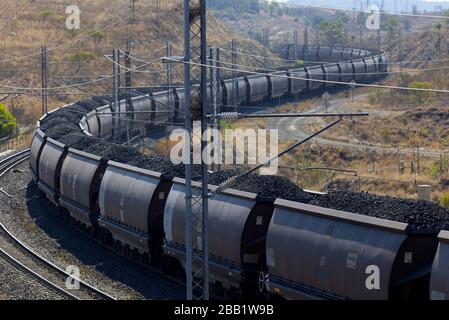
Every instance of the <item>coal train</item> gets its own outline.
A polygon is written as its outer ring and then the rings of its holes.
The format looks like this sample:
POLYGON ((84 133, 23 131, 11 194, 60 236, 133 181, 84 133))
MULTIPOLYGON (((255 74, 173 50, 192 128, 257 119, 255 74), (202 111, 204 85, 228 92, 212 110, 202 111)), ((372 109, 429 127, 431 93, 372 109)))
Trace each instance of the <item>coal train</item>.
MULTIPOLYGON (((277 101, 284 98, 299 97, 307 93, 321 91, 342 86, 332 82, 340 82, 349 83, 353 81, 360 83, 375 81, 384 76, 388 69, 388 62, 386 54, 381 52, 375 55, 367 56, 364 50, 351 50, 351 60, 332 63, 324 63, 303 68, 298 68, 282 71, 273 72, 267 75, 250 75, 238 78, 236 86, 237 91, 234 98, 234 84, 231 79, 221 80, 217 94, 218 100, 221 104, 220 109, 224 111, 233 111, 235 106, 248 106, 270 101, 277 101), (325 83, 329 80, 333 83, 325 83)), ((150 93, 132 98, 132 109, 136 112, 133 116, 134 128, 145 134, 145 122, 164 124, 173 123, 179 123, 180 117, 185 99, 184 88, 175 88, 169 91, 150 93)), ((94 136, 109 139, 113 135, 112 128, 113 119, 111 104, 106 104, 88 113, 81 123, 86 132, 94 136)), ((318 52, 317 57, 332 60, 323 53, 325 51, 334 58, 339 55, 342 59, 344 49, 319 47, 315 50, 318 52)), ((126 111, 126 106, 122 103, 120 112, 126 111)))
MULTIPOLYGON (((270 298, 301 299, 441 299, 449 298, 449 232, 414 232, 407 223, 395 222, 281 199, 269 200, 260 198, 257 194, 229 189, 209 199, 209 251, 211 292, 213 297, 265 299, 270 298)), ((102 240, 106 245, 114 247, 118 252, 158 268, 169 274, 182 274, 185 263, 185 180, 121 163, 69 147, 46 133, 42 123, 74 108, 70 105, 52 112, 39 119, 31 147, 30 168, 39 190, 56 206, 67 220, 102 240)), ((348 61, 278 72, 285 77, 249 76, 238 79, 238 103, 244 105, 320 89, 328 84, 318 82, 288 79, 288 76, 310 79, 341 81, 369 81, 368 77, 387 71, 387 57, 383 54, 348 61)), ((182 89, 151 94, 134 97, 132 103, 134 111, 160 111, 156 113, 136 113, 133 118, 133 129, 141 130, 141 120, 167 123, 178 116, 184 98, 182 89)), ((106 100, 104 105, 89 110, 72 129, 87 136, 107 139, 113 136, 113 116, 111 107, 106 100)), ((232 96, 232 85, 228 79, 221 82, 223 105, 228 105, 232 96)), ((195 234, 193 240, 202 235, 195 234)))

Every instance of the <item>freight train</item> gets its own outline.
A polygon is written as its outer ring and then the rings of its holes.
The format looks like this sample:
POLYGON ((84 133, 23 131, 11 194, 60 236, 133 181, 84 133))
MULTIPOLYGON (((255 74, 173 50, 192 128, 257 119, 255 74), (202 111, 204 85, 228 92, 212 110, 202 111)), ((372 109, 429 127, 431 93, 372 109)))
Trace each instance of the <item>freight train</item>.
MULTIPOLYGON (((351 50, 351 60, 332 63, 327 63, 306 67, 274 72, 267 75, 251 75, 238 78, 236 86, 237 91, 234 95, 234 83, 231 79, 221 80, 217 95, 221 111, 233 111, 235 106, 248 106, 270 101, 278 101, 284 98, 299 97, 308 93, 321 91, 343 86, 334 82, 340 82, 349 83, 353 81, 360 83, 375 81, 384 76, 388 70, 388 63, 387 56, 382 52, 376 55, 366 56, 363 50, 351 50)), ((170 123, 179 123, 185 98, 184 88, 175 88, 169 91, 158 92, 137 96, 132 101, 132 109, 136 112, 133 117, 135 130, 139 128, 144 134, 145 122, 165 124, 170 123)), ((91 111, 81 122, 85 131, 94 136, 109 139, 113 135, 112 126, 113 121, 111 104, 105 102, 105 105, 91 111)), ((334 57, 338 55, 342 58, 344 49, 335 48, 331 50, 327 48, 326 52, 334 57)), ((120 112, 125 111, 126 106, 122 103, 120 112)), ((327 57, 322 53, 317 55, 327 60, 327 57)), ((316 52, 323 52, 325 48, 318 48, 316 52)))
MULTIPOLYGON (((230 189, 212 196, 209 205, 209 251, 211 292, 213 297, 238 298, 335 299, 449 299, 449 232, 416 232, 407 224, 280 199, 274 201, 261 198, 257 194, 230 189)), ((31 146, 30 168, 38 188, 60 211, 67 220, 97 237, 123 254, 158 268, 169 274, 182 274, 185 263, 185 181, 179 178, 113 161, 72 148, 52 138, 42 124, 59 116, 62 112, 79 111, 73 104, 51 112, 40 119, 31 146)), ((318 90, 328 85, 311 79, 339 81, 369 81, 387 70, 387 59, 384 53, 349 61, 278 72, 285 77, 261 76, 249 76, 238 79, 238 105, 254 104, 288 95, 297 95, 312 90, 318 90), (308 80, 290 80, 289 76, 308 80)), ((173 90, 168 92, 152 93, 133 98, 132 103, 134 111, 160 111, 156 113, 136 113, 132 120, 135 127, 139 128, 142 121, 171 122, 178 116, 184 100, 183 90, 173 90)), ((111 107, 106 100, 103 105, 87 111, 73 131, 84 132, 86 136, 107 139, 113 136, 113 116, 111 107)), ((225 79, 221 84, 221 98, 224 106, 228 106, 233 95, 231 82, 225 79)), ((202 235, 195 234, 193 240, 202 235)))

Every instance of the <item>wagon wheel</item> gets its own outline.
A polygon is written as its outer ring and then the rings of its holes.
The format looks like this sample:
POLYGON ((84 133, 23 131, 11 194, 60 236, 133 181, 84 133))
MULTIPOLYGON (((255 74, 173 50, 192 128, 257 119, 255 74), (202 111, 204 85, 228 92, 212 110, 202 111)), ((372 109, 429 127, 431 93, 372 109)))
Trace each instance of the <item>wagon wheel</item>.
POLYGON ((267 276, 262 270, 259 274, 259 280, 258 282, 259 292, 262 293, 265 291, 267 279, 267 276))

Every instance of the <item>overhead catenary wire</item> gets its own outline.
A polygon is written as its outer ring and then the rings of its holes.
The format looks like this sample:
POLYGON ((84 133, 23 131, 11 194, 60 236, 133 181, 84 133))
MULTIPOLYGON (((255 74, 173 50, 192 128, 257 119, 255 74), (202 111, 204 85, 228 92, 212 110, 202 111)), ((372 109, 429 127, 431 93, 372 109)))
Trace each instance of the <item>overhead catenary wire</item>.
MULTIPOLYGON (((128 68, 125 66, 111 59, 110 55, 104 55, 105 58, 114 64, 125 70, 125 72, 130 71, 132 71, 136 73, 155 74, 159 74, 167 71, 167 68, 156 70, 150 70, 146 71, 138 70, 133 70, 132 68, 128 68)), ((177 67, 182 66, 180 65, 170 66, 171 71, 177 67)), ((141 62, 145 62, 147 61, 143 61, 141 62)))
MULTIPOLYGON (((66 86, 60 87, 50 87, 46 89, 48 91, 53 90, 57 90, 76 87, 77 86, 82 86, 100 82, 114 78, 114 76, 109 76, 101 79, 98 79, 91 81, 84 82, 66 86)), ((19 87, 3 85, 0 84, 0 88, 3 88, 15 90, 34 91, 40 90, 43 88, 39 87, 19 87)), ((148 62, 144 64, 134 68, 129 69, 128 71, 133 71, 138 70, 152 64, 156 63, 162 59, 160 58, 150 62, 148 62)), ((118 75, 124 75, 127 71, 123 71, 118 75)))

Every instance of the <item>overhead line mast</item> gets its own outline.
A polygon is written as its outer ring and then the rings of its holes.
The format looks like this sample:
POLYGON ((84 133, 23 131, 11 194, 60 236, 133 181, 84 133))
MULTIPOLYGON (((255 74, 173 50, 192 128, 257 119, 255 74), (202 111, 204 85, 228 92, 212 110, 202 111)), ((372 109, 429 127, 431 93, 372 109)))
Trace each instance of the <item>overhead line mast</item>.
POLYGON ((192 192, 192 167, 193 159, 191 149, 194 135, 199 133, 192 131, 192 107, 199 108, 201 115, 201 132, 197 138, 201 139, 201 154, 207 147, 207 139, 202 139, 208 128, 207 91, 207 53, 206 30, 206 0, 184 0, 184 87, 186 97, 184 107, 185 129, 188 134, 184 150, 189 150, 185 155, 186 219, 186 266, 187 300, 209 300, 208 236, 208 167, 201 155, 201 168, 202 186, 201 194, 192 192), (196 65, 191 65, 191 62, 196 62, 196 65), (199 82, 200 86, 193 86, 199 82))

